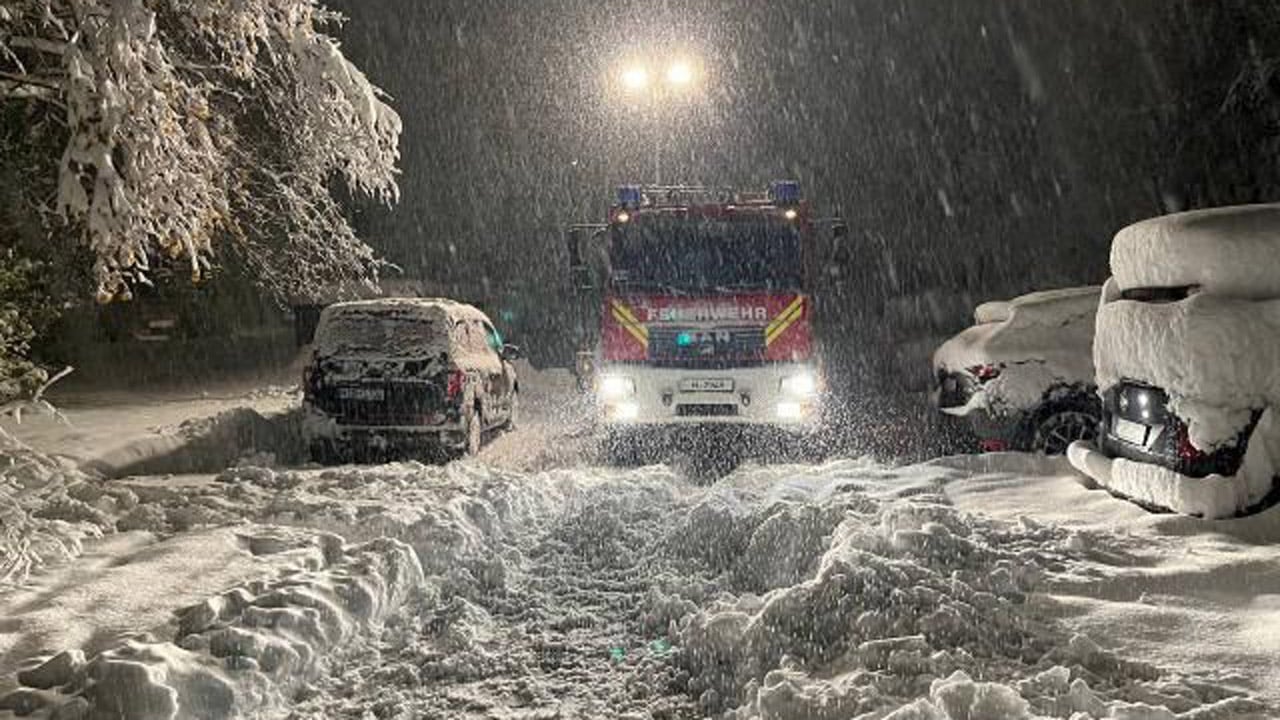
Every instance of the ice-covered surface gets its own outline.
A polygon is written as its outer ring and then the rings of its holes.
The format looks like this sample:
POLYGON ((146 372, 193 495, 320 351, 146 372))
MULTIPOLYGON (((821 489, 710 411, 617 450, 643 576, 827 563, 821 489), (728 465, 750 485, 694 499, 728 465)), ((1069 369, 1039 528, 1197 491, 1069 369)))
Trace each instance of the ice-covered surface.
POLYGON ((984 303, 975 310, 976 325, 961 332, 938 348, 932 361, 935 367, 957 372, 976 366, 994 365, 1001 368, 1000 375, 984 383, 972 401, 978 407, 999 412, 1030 409, 1040 403, 1052 387, 1081 388, 1093 384, 1094 370, 1091 348, 1099 291, 1097 286, 1035 292, 1007 301, 984 303))
POLYGON ((1112 244, 1110 261, 1112 272, 1121 289, 1199 286, 1203 291, 1243 299, 1274 298, 1280 296, 1280 276, 1274 270, 1280 266, 1280 203, 1207 209, 1154 218, 1126 227, 1117 234, 1112 244))

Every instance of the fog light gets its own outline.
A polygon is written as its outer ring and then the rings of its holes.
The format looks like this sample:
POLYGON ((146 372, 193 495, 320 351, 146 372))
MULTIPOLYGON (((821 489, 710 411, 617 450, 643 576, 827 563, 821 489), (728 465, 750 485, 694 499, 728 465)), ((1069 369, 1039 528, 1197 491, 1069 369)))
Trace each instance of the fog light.
POLYGON ((803 416, 803 407, 801 403, 795 402, 780 402, 777 406, 776 412, 779 419, 786 420, 800 420, 803 416))

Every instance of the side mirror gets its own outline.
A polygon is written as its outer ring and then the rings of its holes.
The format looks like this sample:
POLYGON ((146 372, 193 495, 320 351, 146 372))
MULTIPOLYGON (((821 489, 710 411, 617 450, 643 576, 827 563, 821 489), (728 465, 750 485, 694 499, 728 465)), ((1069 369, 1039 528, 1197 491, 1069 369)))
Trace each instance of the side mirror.
POLYGON ((504 345, 500 354, 504 360, 512 361, 523 358, 524 354, 520 347, 513 344, 508 343, 504 345))

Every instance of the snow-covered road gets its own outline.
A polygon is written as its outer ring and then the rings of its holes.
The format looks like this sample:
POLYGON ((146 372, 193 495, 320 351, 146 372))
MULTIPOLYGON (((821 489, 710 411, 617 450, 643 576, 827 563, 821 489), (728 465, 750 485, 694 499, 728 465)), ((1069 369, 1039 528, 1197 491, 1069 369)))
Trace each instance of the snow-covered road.
POLYGON ((499 439, 480 458, 440 467, 410 463, 325 469, 260 467, 251 462, 217 474, 100 480, 10 442, 3 451, 16 462, 3 472, 6 588, 0 590, 0 719, 13 711, 58 718, 703 718, 768 719, 1221 718, 1276 717, 1280 709, 1280 511, 1217 524, 1151 514, 1081 484, 1064 464, 1018 455, 954 458, 905 467, 844 458, 817 465, 745 465, 709 487, 664 466, 615 470, 594 465, 572 410, 547 395, 528 403, 525 429, 499 439))

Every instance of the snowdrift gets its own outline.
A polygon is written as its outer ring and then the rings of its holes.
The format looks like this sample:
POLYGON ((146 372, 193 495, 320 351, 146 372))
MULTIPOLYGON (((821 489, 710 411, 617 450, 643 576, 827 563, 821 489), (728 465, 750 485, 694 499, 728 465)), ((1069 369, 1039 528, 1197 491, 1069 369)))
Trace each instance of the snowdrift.
MULTIPOLYGON (((313 538, 309 571, 230 589, 221 595, 180 611, 178 636, 170 642, 146 636, 128 639, 86 660, 79 650, 64 651, 17 676, 22 687, 1 698, 0 706, 26 715, 38 710, 52 713, 54 717, 122 718, 156 720, 185 717, 226 718, 285 713, 295 693, 344 655, 348 644, 367 635, 406 603, 422 584, 422 571, 409 547, 390 538, 347 547, 334 535, 318 535, 313 538)), ((296 541, 267 531, 249 535, 258 553, 282 552, 296 547, 296 541)))

